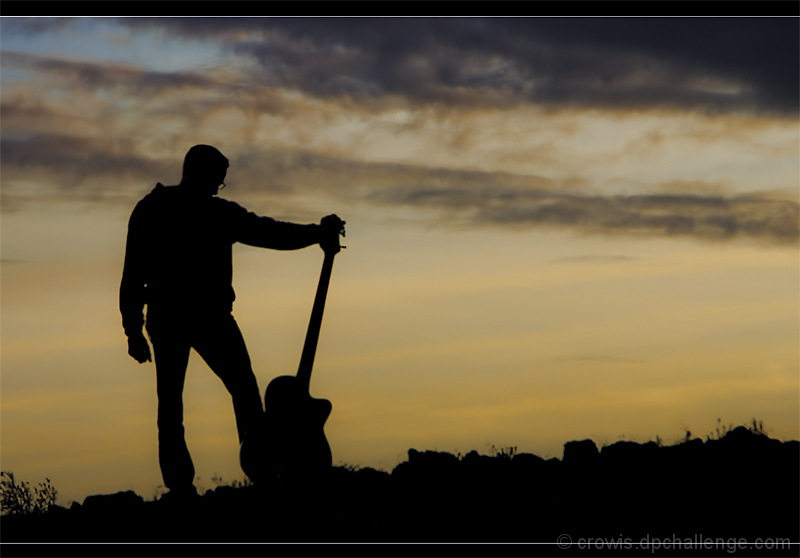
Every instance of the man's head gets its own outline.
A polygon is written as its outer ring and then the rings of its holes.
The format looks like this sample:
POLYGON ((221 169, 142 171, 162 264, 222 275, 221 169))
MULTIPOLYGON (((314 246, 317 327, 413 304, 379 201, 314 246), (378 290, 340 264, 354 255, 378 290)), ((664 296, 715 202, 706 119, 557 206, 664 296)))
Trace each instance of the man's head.
POLYGON ((223 184, 229 163, 219 150, 209 145, 196 145, 187 152, 184 160, 181 184, 191 188, 199 193, 204 193, 210 195, 215 195, 220 185, 223 184))

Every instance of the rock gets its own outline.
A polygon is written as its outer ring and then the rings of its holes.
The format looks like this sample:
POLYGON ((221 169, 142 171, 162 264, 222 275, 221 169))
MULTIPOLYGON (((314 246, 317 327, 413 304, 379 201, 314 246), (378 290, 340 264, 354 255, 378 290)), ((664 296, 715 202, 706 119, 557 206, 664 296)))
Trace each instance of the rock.
POLYGON ((70 509, 55 504, 48 507, 47 513, 51 515, 63 516, 69 513, 70 509))
POLYGON ((459 459, 451 453, 431 451, 420 452, 412 448, 408 450, 409 460, 396 466, 392 472, 392 477, 396 479, 435 482, 448 479, 458 472, 459 459))
POLYGON ((546 461, 544 459, 534 454, 526 453, 520 453, 514 455, 512 459, 512 463, 514 463, 521 467, 538 467, 546 461))
POLYGON ((495 458, 484 455, 480 455, 477 451, 472 450, 463 457, 461 462, 463 467, 468 470, 473 474, 485 474, 491 471, 495 468, 496 462, 495 458))
POLYGON ((752 432, 743 426, 738 426, 732 430, 728 431, 721 439, 728 443, 746 444, 751 443, 761 436, 753 432, 752 432))
POLYGON ((782 457, 788 461, 796 464, 800 455, 800 441, 793 440, 795 441, 787 441, 782 443, 782 457))
POLYGON ((206 496, 210 502, 219 505, 226 505, 226 503, 233 502, 237 498, 241 498, 242 490, 229 486, 217 486, 214 491, 207 491, 206 496))
POLYGON ((705 448, 703 441, 699 438, 695 438, 672 446, 664 446, 659 448, 658 455, 661 466, 671 471, 675 475, 682 475, 697 476, 702 462, 705 448))
POLYGON ((585 465, 591 465, 595 463, 599 455, 595 442, 589 439, 578 441, 571 441, 564 444, 564 448, 563 463, 571 466, 576 464, 585 465))
POLYGON ((459 464, 460 480, 463 486, 468 486, 470 492, 476 500, 475 504, 480 506, 487 505, 486 499, 504 490, 509 479, 506 472, 510 462, 506 460, 479 454, 473 450, 464 456, 459 464))
POLYGON ((560 459, 553 457, 554 458, 546 459, 544 463, 546 471, 553 472, 559 470, 562 464, 560 459))
POLYGON ((390 476, 389 474, 383 471, 379 471, 370 467, 366 467, 356 471, 354 475, 356 482, 371 485, 381 486, 389 480, 390 476))
POLYGON ((657 451, 661 448, 654 442, 649 442, 642 444, 630 441, 620 441, 608 446, 603 447, 600 453, 604 461, 616 463, 624 463, 628 466, 634 466, 641 465, 643 461, 648 461, 655 458, 657 451))
POLYGON ((105 513, 126 512, 136 508, 145 502, 143 498, 132 491, 122 491, 115 494, 105 495, 94 495, 86 497, 81 508, 84 511, 94 513, 105 513))
POLYGON ((413 448, 409 450, 409 461, 413 466, 423 467, 427 470, 439 470, 448 469, 457 466, 458 462, 458 458, 452 454, 445 452, 428 451, 419 452, 413 448))
POLYGON ((782 444, 779 440, 769 438, 768 436, 754 432, 743 426, 739 426, 732 430, 727 432, 719 441, 723 446, 730 447, 734 447, 741 452, 765 452, 782 451, 779 449, 782 444))
POLYGON ((408 477, 411 473, 412 465, 407 461, 402 462, 395 466, 391 473, 391 477, 395 479, 404 479, 408 477))

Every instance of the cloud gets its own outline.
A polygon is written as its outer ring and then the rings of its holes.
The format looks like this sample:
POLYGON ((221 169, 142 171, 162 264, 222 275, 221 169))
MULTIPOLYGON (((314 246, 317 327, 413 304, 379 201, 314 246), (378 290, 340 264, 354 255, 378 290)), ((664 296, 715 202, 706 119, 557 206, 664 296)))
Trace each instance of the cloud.
POLYGON ((367 103, 383 98, 395 97, 422 104, 442 104, 469 107, 505 107, 531 103, 553 108, 644 109, 673 109, 720 113, 739 111, 798 117, 800 59, 797 47, 800 36, 795 20, 788 18, 339 18, 127 18, 118 21, 134 31, 155 28, 188 40, 218 41, 222 48, 259 64, 253 76, 269 86, 291 88, 319 98, 350 98, 367 103))
POLYGON ((645 236, 682 236, 705 240, 727 240, 746 238, 780 244, 797 244, 800 236, 800 205, 793 201, 743 195, 727 197, 720 196, 651 194, 643 195, 590 195, 574 192, 501 186, 473 188, 453 185, 448 187, 396 187, 373 193, 370 197, 376 203, 440 209, 450 220, 474 226, 495 226, 509 228, 570 229, 586 234, 645 236))
POLYGON ((255 83, 241 72, 226 68, 213 68, 197 72, 160 72, 129 65, 103 61, 69 59, 59 56, 36 55, 13 51, 0 51, 0 61, 4 68, 26 71, 26 77, 4 85, 2 105, 4 132, 13 127, 36 127, 44 121, 52 127, 54 119, 71 118, 71 127, 87 120, 87 114, 75 109, 75 103, 83 103, 83 108, 107 125, 134 120, 153 126, 157 122, 164 124, 166 119, 180 119, 186 127, 196 130, 199 124, 221 111, 238 110, 252 120, 261 115, 294 115, 304 103, 288 97, 284 91, 255 83), (68 104, 63 101, 68 94, 68 104))
POLYGON ((176 168, 180 170, 181 160, 155 159, 137 154, 132 142, 54 134, 38 134, 22 139, 14 139, 3 137, 0 141, 0 159, 3 169, 3 211, 14 210, 22 203, 28 187, 20 184, 40 183, 30 195, 45 197, 73 196, 91 199, 126 198, 132 195, 131 184, 140 181, 152 182, 153 177, 174 174, 176 168))
POLYGON ((78 18, 72 17, 46 17, 39 16, 35 17, 3 18, 2 27, 3 32, 27 35, 57 31, 70 28, 78 18))
POLYGON ((186 88, 206 88, 219 85, 219 81, 205 75, 193 72, 167 72, 149 71, 138 67, 106 62, 72 60, 50 56, 35 55, 14 51, 2 51, 2 64, 8 68, 35 70, 43 73, 58 74, 89 89, 122 89, 135 94, 146 95, 161 91, 174 91, 186 88))

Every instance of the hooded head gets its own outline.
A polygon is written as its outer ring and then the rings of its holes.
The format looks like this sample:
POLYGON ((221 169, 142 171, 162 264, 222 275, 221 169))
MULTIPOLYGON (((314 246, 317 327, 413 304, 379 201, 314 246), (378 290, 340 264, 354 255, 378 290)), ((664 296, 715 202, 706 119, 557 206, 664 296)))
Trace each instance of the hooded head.
POLYGON ((187 153, 184 160, 181 185, 188 187, 200 193, 215 195, 219 187, 223 184, 229 163, 219 150, 209 145, 194 145, 187 153))

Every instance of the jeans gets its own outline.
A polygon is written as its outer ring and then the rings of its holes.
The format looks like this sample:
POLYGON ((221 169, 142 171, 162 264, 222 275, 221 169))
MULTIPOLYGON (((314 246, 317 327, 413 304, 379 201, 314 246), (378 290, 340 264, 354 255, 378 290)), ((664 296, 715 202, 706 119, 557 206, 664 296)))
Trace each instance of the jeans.
POLYGON ((156 367, 158 406, 158 435, 159 461, 165 486, 171 490, 189 489, 193 483, 195 471, 185 440, 183 421, 183 391, 190 350, 194 348, 231 393, 240 444, 249 427, 263 415, 263 408, 257 383, 243 337, 233 316, 228 312, 177 316, 148 309, 146 328, 152 342, 156 367))

